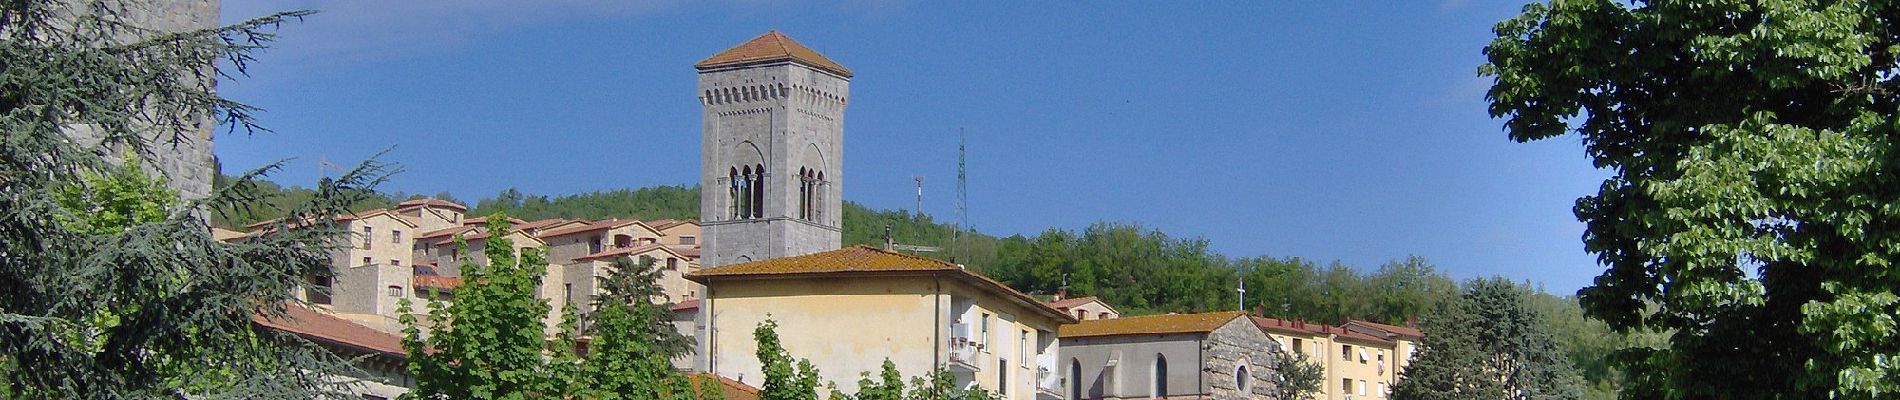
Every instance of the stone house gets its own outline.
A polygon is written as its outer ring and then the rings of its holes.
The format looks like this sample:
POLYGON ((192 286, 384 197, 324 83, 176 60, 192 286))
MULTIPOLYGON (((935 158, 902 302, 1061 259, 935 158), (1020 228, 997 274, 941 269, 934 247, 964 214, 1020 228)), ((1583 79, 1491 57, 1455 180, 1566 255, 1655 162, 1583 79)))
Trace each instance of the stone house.
POLYGON ((1173 314, 1086 321, 1061 327, 1062 359, 1065 363, 1065 396, 1071 400, 1157 398, 1180 399, 1241 399, 1268 398, 1277 391, 1278 358, 1273 354, 1283 350, 1239 311, 1195 314, 1173 314))
POLYGON ((1097 297, 1092 296, 1068 298, 1065 290, 1050 301, 1049 306, 1073 315, 1078 321, 1100 319, 1112 319, 1119 318, 1121 313, 1116 309, 1097 297))

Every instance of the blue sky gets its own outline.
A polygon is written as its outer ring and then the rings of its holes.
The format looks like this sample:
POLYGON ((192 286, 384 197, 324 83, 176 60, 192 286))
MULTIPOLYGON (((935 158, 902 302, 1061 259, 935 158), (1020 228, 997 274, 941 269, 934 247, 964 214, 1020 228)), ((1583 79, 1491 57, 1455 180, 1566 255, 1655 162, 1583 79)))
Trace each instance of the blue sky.
POLYGON ((1512 143, 1485 110, 1486 80, 1474 75, 1494 23, 1515 14, 1521 4, 1501 1, 1303 2, 1015 4, 1011 2, 969 2, 952 6, 914 1, 542 1, 531 7, 496 1, 455 2, 265 1, 226 0, 226 22, 293 7, 323 10, 304 22, 284 25, 277 47, 261 54, 249 78, 219 83, 224 95, 266 109, 261 119, 275 133, 220 136, 216 151, 228 172, 294 157, 274 181, 307 185, 317 179, 319 157, 347 164, 394 146, 386 158, 406 168, 385 189, 419 193, 449 192, 469 202, 511 187, 538 194, 566 194, 626 187, 697 183, 701 115, 695 96, 694 62, 774 28, 857 71, 845 126, 845 198, 879 209, 914 208, 913 175, 926 175, 924 210, 941 220, 954 219, 957 131, 968 132, 969 221, 985 233, 1033 235, 1051 227, 1078 229, 1098 221, 1134 222, 1183 237, 1204 237, 1227 256, 1298 256, 1368 267, 1410 255, 1424 256, 1458 278, 1496 275, 1542 283, 1552 292, 1569 293, 1601 271, 1579 243, 1582 227, 1569 212, 1577 197, 1593 192, 1606 173, 1592 168, 1574 136, 1527 144, 1512 143))

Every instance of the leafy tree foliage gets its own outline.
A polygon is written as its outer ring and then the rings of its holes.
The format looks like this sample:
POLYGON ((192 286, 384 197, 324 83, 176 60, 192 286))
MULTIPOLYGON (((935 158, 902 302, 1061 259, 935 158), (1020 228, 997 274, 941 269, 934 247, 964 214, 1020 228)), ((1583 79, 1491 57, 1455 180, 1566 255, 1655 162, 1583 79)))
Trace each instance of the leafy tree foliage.
POLYGON ((1317 360, 1312 360, 1303 355, 1287 351, 1274 351, 1273 355, 1279 368, 1276 385, 1278 399, 1308 399, 1315 398, 1320 392, 1321 387, 1324 383, 1324 370, 1317 360))
POLYGON ((1394 389, 1394 397, 1401 400, 1468 399, 1579 399, 1582 395, 1581 379, 1554 340, 1545 317, 1533 306, 1532 292, 1500 278, 1469 281, 1460 299, 1438 303, 1434 311, 1423 319, 1422 330, 1424 334, 1417 357, 1404 372, 1394 389))
MULTIPOLYGON (((250 190, 263 194, 258 200, 233 209, 227 212, 211 215, 212 225, 236 229, 254 223, 283 217, 296 208, 311 201, 319 194, 317 189, 295 186, 286 187, 266 180, 254 180, 247 184, 251 186, 250 190)), ((392 195, 370 190, 360 190, 356 193, 350 193, 352 200, 344 209, 355 211, 391 207, 402 198, 400 193, 392 195)), ((218 174, 213 181, 214 191, 233 186, 239 177, 218 174)))
POLYGON ((1488 96, 1492 115, 1505 118, 1511 139, 1528 142, 1576 133, 1596 166, 1613 172, 1596 194, 1577 201, 1576 216, 1587 225, 1584 244, 1608 268, 1580 296, 1588 314, 1622 330, 1674 331, 1667 348, 1623 354, 1644 393, 1663 398, 1890 398, 1900 393, 1900 277, 1893 262, 1900 259, 1900 183, 1895 153, 1900 83, 1893 72, 1900 45, 1900 4, 1876 1, 1625 2, 1580 0, 1528 5, 1521 15, 1499 23, 1481 73, 1495 79, 1488 96))
POLYGON ((317 398, 337 395, 344 386, 328 377, 355 372, 346 362, 305 339, 252 324, 254 316, 282 318, 291 293, 303 289, 306 277, 329 271, 327 253, 344 233, 333 221, 355 190, 373 188, 387 168, 372 162, 318 186, 310 200, 284 210, 298 229, 280 223, 270 232, 236 244, 214 241, 201 213, 223 213, 270 198, 253 190, 254 178, 276 166, 249 172, 203 199, 181 200, 133 163, 113 167, 111 155, 128 154, 137 159, 151 159, 198 138, 199 132, 213 118, 248 131, 256 128, 247 106, 220 97, 211 89, 218 60, 231 61, 225 72, 243 72, 250 52, 271 42, 267 28, 308 13, 282 13, 219 28, 169 32, 142 27, 145 4, 116 1, 28 1, 0 2, 0 126, 0 231, 0 373, 0 393, 20 398, 317 398))
MULTIPOLYGON (((403 304, 404 346, 409 356, 409 369, 416 381, 416 387, 408 394, 411 398, 500 399, 560 398, 566 396, 575 377, 555 373, 568 368, 559 358, 546 357, 542 350, 550 348, 542 320, 552 308, 547 301, 536 296, 548 264, 537 249, 522 249, 518 258, 512 241, 506 238, 508 226, 504 213, 487 218, 489 237, 484 243, 487 265, 470 262, 462 264, 463 283, 455 289, 451 303, 431 302, 429 316, 430 333, 425 339, 416 320, 403 304)), ((458 238, 458 245, 467 246, 458 238)))
POLYGON ((585 364, 585 372, 593 390, 589 397, 603 399, 629 399, 646 400, 691 398, 693 391, 687 388, 687 379, 672 368, 670 360, 692 353, 692 344, 688 338, 678 333, 670 322, 670 304, 656 303, 655 299, 663 299, 663 290, 657 283, 662 273, 651 261, 637 264, 627 257, 615 259, 609 275, 598 278, 603 292, 596 300, 588 329, 592 338, 585 364))
POLYGON ((754 337, 758 347, 756 355, 761 364, 765 378, 760 392, 762 400, 817 400, 818 396, 817 390, 821 385, 817 369, 806 359, 796 359, 784 348, 776 331, 777 325, 776 321, 769 319, 755 328, 754 337))

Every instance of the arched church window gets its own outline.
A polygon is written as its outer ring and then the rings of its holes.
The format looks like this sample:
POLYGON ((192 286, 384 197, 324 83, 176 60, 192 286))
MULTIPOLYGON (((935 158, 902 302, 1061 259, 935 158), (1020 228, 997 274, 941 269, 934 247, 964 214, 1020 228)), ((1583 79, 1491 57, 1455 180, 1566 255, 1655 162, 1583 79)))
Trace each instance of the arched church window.
POLYGON ((825 196, 826 184, 825 175, 823 171, 818 171, 813 182, 814 190, 814 213, 813 220, 822 220, 827 210, 822 207, 827 204, 825 196))

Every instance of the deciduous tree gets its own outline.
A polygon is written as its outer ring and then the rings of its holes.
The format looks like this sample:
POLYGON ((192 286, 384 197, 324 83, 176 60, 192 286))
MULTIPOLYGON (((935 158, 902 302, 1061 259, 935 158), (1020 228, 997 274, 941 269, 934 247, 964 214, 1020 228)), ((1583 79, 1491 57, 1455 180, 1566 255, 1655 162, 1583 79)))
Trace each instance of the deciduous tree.
POLYGON ((1608 268, 1580 295, 1588 314, 1622 330, 1674 331, 1668 348, 1622 354, 1643 395, 1666 398, 1892 398, 1900 388, 1900 272, 1900 190, 1900 159, 1895 156, 1900 123, 1900 76, 1894 73, 1900 46, 1900 3, 1858 0, 1824 1, 1788 0, 1692 2, 1569 0, 1527 5, 1521 15, 1499 23, 1480 72, 1493 79, 1489 112, 1504 119, 1510 138, 1526 142, 1574 135, 1596 166, 1611 172, 1596 194, 1577 200, 1575 214, 1585 223, 1584 244, 1608 268))

